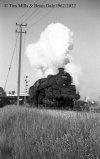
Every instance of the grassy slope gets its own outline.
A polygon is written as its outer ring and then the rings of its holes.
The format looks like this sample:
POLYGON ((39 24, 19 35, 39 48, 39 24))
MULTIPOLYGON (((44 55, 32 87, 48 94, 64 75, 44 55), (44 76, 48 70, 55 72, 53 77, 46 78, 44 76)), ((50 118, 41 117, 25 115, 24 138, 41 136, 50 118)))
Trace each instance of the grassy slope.
POLYGON ((95 113, 92 114, 88 113, 81 113, 60 111, 50 110, 40 110, 28 108, 11 106, 7 106, 7 107, 0 109, 0 159, 74 159, 99 159, 100 157, 100 115, 95 113))

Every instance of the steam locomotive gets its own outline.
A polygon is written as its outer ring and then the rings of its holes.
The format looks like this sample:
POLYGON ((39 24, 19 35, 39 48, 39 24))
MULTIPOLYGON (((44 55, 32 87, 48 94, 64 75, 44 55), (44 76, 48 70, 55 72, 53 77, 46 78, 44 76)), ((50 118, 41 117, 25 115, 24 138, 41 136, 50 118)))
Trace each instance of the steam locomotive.
POLYGON ((79 93, 76 93, 76 88, 74 84, 72 84, 72 79, 71 75, 67 72, 64 71, 64 68, 60 68, 57 70, 59 70, 58 74, 54 75, 48 75, 48 77, 46 78, 38 79, 40 80, 36 81, 34 85, 29 88, 29 97, 31 105, 33 104, 37 106, 38 107, 42 107, 40 106, 47 107, 53 107, 62 108, 60 107, 69 108, 73 108, 74 106, 74 102, 80 98, 80 97, 79 93))

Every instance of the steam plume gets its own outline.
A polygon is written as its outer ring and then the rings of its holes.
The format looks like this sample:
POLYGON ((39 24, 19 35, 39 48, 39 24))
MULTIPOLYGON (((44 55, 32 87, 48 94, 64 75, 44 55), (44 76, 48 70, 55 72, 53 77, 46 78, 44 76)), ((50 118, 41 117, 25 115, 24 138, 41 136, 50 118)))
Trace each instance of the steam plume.
POLYGON ((67 27, 62 24, 58 23, 52 23, 41 33, 40 38, 37 42, 29 45, 28 46, 26 50, 26 53, 32 66, 38 70, 41 71, 42 75, 42 77, 46 77, 49 74, 56 74, 58 70, 59 67, 63 67, 72 75, 74 83, 78 85, 79 84, 78 79, 78 71, 77 66, 74 65, 73 60, 71 60, 71 55, 69 55, 69 51, 73 48, 73 39, 72 41, 73 33, 67 27))

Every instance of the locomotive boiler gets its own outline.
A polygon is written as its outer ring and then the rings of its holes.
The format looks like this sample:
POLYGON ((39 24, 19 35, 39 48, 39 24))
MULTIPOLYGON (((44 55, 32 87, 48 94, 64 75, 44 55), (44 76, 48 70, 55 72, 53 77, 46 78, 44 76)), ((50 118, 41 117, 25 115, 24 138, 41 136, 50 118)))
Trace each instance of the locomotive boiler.
POLYGON ((58 74, 54 75, 48 75, 48 77, 46 78, 38 79, 40 80, 36 81, 34 85, 29 88, 29 96, 31 105, 34 104, 38 107, 40 106, 49 107, 55 107, 59 108, 60 107, 69 108, 73 108, 74 104, 74 101, 78 100, 80 97, 79 93, 76 93, 76 88, 74 84, 72 83, 72 79, 71 75, 67 72, 64 71, 64 68, 60 68, 57 70, 59 70, 58 74))

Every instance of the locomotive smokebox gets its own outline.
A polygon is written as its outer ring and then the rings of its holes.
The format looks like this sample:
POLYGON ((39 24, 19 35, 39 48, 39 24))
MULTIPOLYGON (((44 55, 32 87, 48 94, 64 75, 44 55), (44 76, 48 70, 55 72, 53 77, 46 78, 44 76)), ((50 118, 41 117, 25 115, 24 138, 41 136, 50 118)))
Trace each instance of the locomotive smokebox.
POLYGON ((62 74, 64 74, 64 68, 58 68, 60 76, 62 74))

